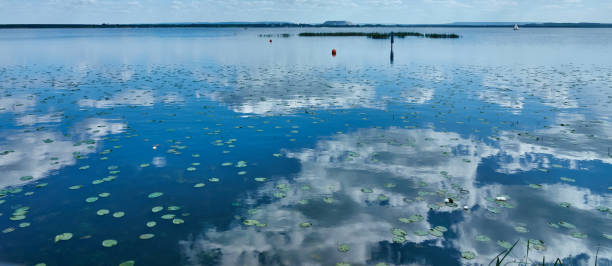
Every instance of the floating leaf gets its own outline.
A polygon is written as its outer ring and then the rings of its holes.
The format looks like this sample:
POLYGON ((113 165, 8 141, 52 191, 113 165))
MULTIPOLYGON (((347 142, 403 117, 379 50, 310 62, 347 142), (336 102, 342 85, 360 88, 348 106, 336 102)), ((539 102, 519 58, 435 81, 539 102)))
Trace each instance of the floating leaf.
POLYGON ((587 237, 587 235, 583 233, 577 232, 572 232, 571 234, 573 237, 583 239, 587 237))
POLYGON ((566 228, 570 229, 574 229, 576 228, 573 224, 563 221, 562 221, 558 223, 560 224, 559 225, 566 228))
POLYGON ((175 215, 173 214, 166 214, 160 217, 165 220, 169 220, 174 219, 175 215))
POLYGON ((135 266, 135 261, 133 260, 128 260, 130 261, 125 261, 119 264, 119 266, 135 266))
POLYGON ((443 226, 437 226, 432 229, 442 232, 445 232, 449 230, 445 227, 443 226))
POLYGON ((112 239, 107 239, 109 240, 105 240, 102 242, 102 246, 105 247, 112 247, 117 245, 117 241, 112 239))
POLYGON ((153 238, 156 235, 148 233, 146 234, 141 234, 139 237, 140 239, 145 240, 153 238))
POLYGON ((514 228, 517 232, 522 233, 526 233, 530 231, 525 227, 521 226, 517 226, 514 228))
POLYGON ((199 183, 197 184, 196 185, 195 183, 194 188, 201 188, 205 186, 205 184, 203 183, 199 183))
POLYGON ((400 244, 405 242, 406 240, 404 236, 395 236, 392 238, 392 242, 400 244))
POLYGON ((393 235, 398 236, 399 236, 403 237, 407 235, 407 232, 405 230, 398 228, 393 228, 391 231, 393 235))
POLYGON ((462 258, 469 260, 471 260, 475 258, 476 256, 474 252, 470 251, 465 251, 461 253, 462 258))
POLYGON ((304 223, 300 223, 300 227, 305 228, 310 228, 312 225, 312 223, 308 222, 302 222, 304 223))
POLYGON ((258 178, 254 178, 255 181, 260 182, 264 182, 268 179, 264 177, 256 177, 258 178))
POLYGON ((146 226, 150 228, 154 227, 156 226, 156 222, 154 221, 150 221, 146 223, 146 226))
POLYGON ((62 241, 70 240, 73 236, 73 234, 71 233, 61 233, 63 234, 56 235, 55 238, 55 242, 62 241))
POLYGON ((89 197, 84 200, 88 203, 92 203, 98 200, 98 197, 89 197))
POLYGON ((418 231, 414 231, 415 235, 420 236, 424 236, 428 235, 428 232, 426 231, 420 230, 416 230, 418 231))
POLYGON ((113 213, 113 217, 118 218, 120 218, 124 216, 125 214, 124 212, 121 211, 113 213))
POLYGON ((369 188, 363 188, 362 187, 361 192, 366 193, 373 193, 373 190, 369 188))
POLYGON ((147 196, 150 198, 156 198, 161 196, 164 194, 161 192, 155 192, 151 193, 147 196))
POLYGON ((344 253, 350 251, 350 247, 346 244, 339 244, 337 248, 338 251, 344 253))
POLYGON ((490 241, 490 238, 488 236, 482 235, 477 235, 475 238, 477 241, 486 242, 490 241))
POLYGON ((437 237, 441 237, 443 236, 443 232, 437 231, 439 230, 431 229, 430 229, 428 233, 433 236, 437 237))
POLYGON ((163 210, 164 208, 161 206, 157 206, 152 208, 152 212, 155 213, 163 210))
POLYGON ((500 246, 506 249, 510 249, 512 246, 513 245, 509 242, 501 240, 499 240, 498 239, 497 244, 500 246))
POLYGON ((215 177, 207 179, 210 181, 208 182, 218 182, 221 180, 218 178, 213 178, 215 177))
POLYGON ((21 182, 22 181, 26 181, 31 180, 34 178, 31 176, 24 176, 20 177, 21 182))
POLYGON ((97 215, 101 216, 109 214, 110 211, 106 209, 101 209, 97 211, 97 215))

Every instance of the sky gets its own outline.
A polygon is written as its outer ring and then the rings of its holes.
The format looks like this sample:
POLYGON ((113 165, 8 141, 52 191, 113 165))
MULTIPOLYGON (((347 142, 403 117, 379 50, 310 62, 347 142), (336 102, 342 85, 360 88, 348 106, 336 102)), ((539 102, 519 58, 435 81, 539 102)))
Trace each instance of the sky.
POLYGON ((483 21, 488 22, 597 22, 612 23, 612 0, 0 0, 0 24, 30 23, 140 23, 185 22, 268 21, 281 21, 301 23, 319 23, 329 20, 345 20, 357 23, 381 23, 424 24, 483 21))

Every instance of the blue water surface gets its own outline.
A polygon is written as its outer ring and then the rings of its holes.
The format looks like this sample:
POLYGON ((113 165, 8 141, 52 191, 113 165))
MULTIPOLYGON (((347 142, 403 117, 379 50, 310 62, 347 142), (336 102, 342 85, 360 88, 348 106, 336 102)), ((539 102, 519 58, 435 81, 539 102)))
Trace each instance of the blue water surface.
POLYGON ((454 265, 486 264, 517 242, 505 261, 520 264, 561 261, 570 265, 612 265, 612 29, 544 29, 462 28, 358 29, 364 31, 411 31, 461 34, 460 39, 430 39, 410 37, 395 40, 392 60, 389 40, 375 40, 362 37, 298 37, 304 31, 355 31, 335 28, 205 28, 156 29, 50 29, 0 30, 0 264, 5 265, 212 265, 454 265), (289 32, 288 39, 275 35, 289 32))

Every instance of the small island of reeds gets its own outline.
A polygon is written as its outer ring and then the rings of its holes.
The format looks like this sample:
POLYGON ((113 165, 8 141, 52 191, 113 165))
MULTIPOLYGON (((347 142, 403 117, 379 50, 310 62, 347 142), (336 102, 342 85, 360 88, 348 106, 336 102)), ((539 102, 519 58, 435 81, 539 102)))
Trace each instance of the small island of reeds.
POLYGON ((456 34, 446 34, 430 33, 408 32, 391 32, 387 33, 369 32, 304 32, 299 34, 299 36, 304 37, 348 37, 363 36, 374 39, 386 39, 390 38, 392 34, 397 38, 403 38, 407 36, 426 38, 432 38, 436 39, 443 38, 460 38, 460 36, 456 34))

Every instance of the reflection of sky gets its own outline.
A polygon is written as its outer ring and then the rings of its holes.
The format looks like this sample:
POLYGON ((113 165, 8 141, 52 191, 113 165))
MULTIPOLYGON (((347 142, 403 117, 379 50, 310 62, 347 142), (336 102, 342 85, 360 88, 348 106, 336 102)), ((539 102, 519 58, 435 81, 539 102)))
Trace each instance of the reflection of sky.
POLYGON ((36 105, 36 97, 33 95, 16 95, 8 97, 0 97, 0 114, 9 112, 14 113, 23 113, 31 108, 36 105))
POLYGON ((212 100, 227 104, 232 111, 240 113, 262 115, 267 115, 293 113, 301 109, 329 109, 370 108, 380 108, 380 104, 376 103, 376 89, 372 82, 365 80, 359 83, 345 77, 339 80, 324 80, 320 76, 330 75, 324 71, 310 68, 288 71, 281 67, 271 67, 267 68, 255 68, 245 69, 223 68, 220 74, 212 76, 208 75, 202 78, 215 87, 230 87, 232 90, 224 90, 201 93, 212 100))
MULTIPOLYGON (((440 247, 449 245, 460 251, 470 250, 479 254, 475 262, 486 263, 502 250, 495 242, 499 240, 513 242, 517 239, 535 238, 545 242, 547 250, 533 254, 550 258, 591 254, 603 232, 612 231, 604 215, 594 209, 598 206, 609 206, 612 201, 607 195, 596 194, 588 189, 562 184, 544 185, 542 194, 527 186, 483 184, 478 180, 478 167, 483 159, 499 154, 500 150, 453 133, 446 133, 429 130, 411 130, 399 129, 377 130, 359 130, 353 134, 335 136, 329 140, 320 141, 315 148, 296 151, 286 151, 285 156, 299 160, 302 171, 293 179, 267 183, 257 191, 248 195, 244 202, 253 203, 280 191, 276 184, 289 184, 285 198, 275 200, 270 203, 252 206, 257 210, 252 214, 245 214, 245 219, 255 219, 268 225, 262 229, 236 224, 226 231, 211 229, 195 240, 181 242, 185 254, 192 264, 199 264, 198 259, 205 255, 222 254, 219 258, 222 265, 256 265, 260 262, 275 259, 290 264, 326 265, 341 261, 354 263, 375 262, 373 258, 380 241, 392 241, 391 228, 402 228, 408 232, 407 241, 414 243, 425 243, 440 247), (423 237, 414 235, 414 230, 426 230, 440 224, 433 222, 440 213, 449 213, 463 217, 452 219, 460 222, 450 225, 446 241, 429 235, 423 237), (429 211, 430 204, 442 203, 445 197, 453 197, 459 208, 442 207, 439 211, 429 211), (506 195, 515 208, 505 209, 484 198, 506 195), (402 224, 397 219, 419 213, 425 217, 424 221, 411 224, 402 224), (565 220, 577 226, 578 230, 554 229, 547 222, 559 222, 565 220), (573 238, 569 233, 577 230, 589 234, 591 238, 584 240, 573 238), (347 243, 352 249, 347 255, 336 251, 338 243, 347 243), (513 228, 524 223, 531 233, 521 235, 513 228), (493 241, 485 245, 474 238, 482 234, 489 236, 493 241), (573 207, 566 211, 559 206, 559 202, 569 202, 573 207), (331 204, 321 202, 325 195, 334 198, 335 202, 331 204), (502 209, 499 214, 493 215, 487 211, 489 207, 502 209), (298 225, 303 222, 312 222, 313 228, 305 229, 298 225), (383 205, 377 198, 384 194, 388 199, 383 205), (371 188, 373 193, 362 193, 361 188, 371 188), (464 205, 473 210, 467 213, 461 209, 464 205), (310 200, 306 205, 301 205, 299 200, 310 200), (396 189, 384 185, 389 183, 396 184, 396 189), (311 190, 301 189, 306 184, 311 190), (419 182, 425 182, 425 186, 419 187, 419 182), (433 195, 421 195, 429 191, 433 195)), ((612 253, 601 250, 599 258, 609 258, 612 253)), ((518 251, 511 259, 520 258, 518 251)), ((587 259, 590 264, 595 261, 587 259)))
POLYGON ((23 133, 19 133, 11 130, 5 131, 0 133, 0 140, 2 141, 0 145, 0 151, 14 151, 0 157, 0 168, 3 174, 0 178, 0 188, 26 183, 19 178, 26 176, 32 176, 34 181, 45 177, 55 171, 67 166, 74 165, 77 161, 74 154, 79 154, 85 156, 96 151, 97 143, 92 145, 80 142, 81 141, 89 140, 100 141, 104 136, 123 132, 126 124, 100 119, 87 119, 73 128, 75 135, 79 137, 79 142, 77 142, 70 138, 66 137, 61 133, 52 131, 46 131, 23 133), (45 143, 44 140, 52 140, 53 142, 45 143))

